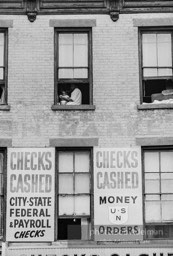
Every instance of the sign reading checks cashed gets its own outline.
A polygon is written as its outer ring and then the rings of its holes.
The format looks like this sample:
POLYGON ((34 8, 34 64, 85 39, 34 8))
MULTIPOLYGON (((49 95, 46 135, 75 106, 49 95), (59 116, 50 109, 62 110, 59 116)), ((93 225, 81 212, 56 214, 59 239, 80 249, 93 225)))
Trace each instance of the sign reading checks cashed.
POLYGON ((139 148, 95 148, 94 161, 94 214, 95 218, 94 220, 95 228, 94 232, 96 240, 115 240, 124 241, 141 239, 143 235, 142 224, 142 192, 141 169, 141 153, 139 148))
POLYGON ((7 232, 6 239, 8 241, 54 241, 54 196, 55 192, 54 185, 54 177, 55 151, 51 148, 9 148, 8 151, 7 180, 7 215, 6 222, 7 220, 6 228, 7 232))

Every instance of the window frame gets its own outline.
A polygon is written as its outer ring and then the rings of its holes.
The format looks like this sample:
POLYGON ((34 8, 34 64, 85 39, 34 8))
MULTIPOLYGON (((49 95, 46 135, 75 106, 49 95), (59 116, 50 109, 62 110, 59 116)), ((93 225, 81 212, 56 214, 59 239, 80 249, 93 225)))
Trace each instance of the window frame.
MULTIPOLYGON (((173 71, 173 27, 165 27, 159 26, 161 27, 156 27, 150 26, 152 27, 139 27, 138 32, 138 39, 139 57, 139 75, 140 93, 140 104, 144 103, 144 81, 149 80, 165 80, 168 78, 173 79, 173 76, 161 76, 153 77, 155 76, 147 77, 150 79, 145 78, 143 75, 143 60, 142 49, 143 45, 142 38, 142 34, 162 33, 170 33, 171 35, 171 47, 172 55, 171 53, 172 59, 172 73, 173 71)), ((158 108, 160 108, 159 105, 158 108)), ((156 68, 158 68, 157 66, 156 68)))
POLYGON ((1 237, 0 235, 0 241, 5 241, 6 233, 6 203, 7 199, 6 201, 7 189, 7 170, 6 172, 7 168, 7 149, 5 148, 0 148, 0 153, 4 154, 3 155, 3 185, 4 183, 3 191, 3 195, 2 195, 4 199, 3 202, 4 206, 3 215, 3 226, 2 224, 3 233, 1 237))
MULTIPOLYGON (((143 173, 142 171, 143 180, 142 189, 143 207, 143 222, 145 230, 144 235, 144 240, 159 240, 164 241, 169 240, 173 241, 173 237, 157 237, 159 238, 152 237, 148 238, 147 235, 147 225, 150 226, 169 226, 170 224, 173 225, 173 221, 157 222, 149 222, 147 223, 145 219, 145 195, 148 193, 145 193, 145 163, 144 156, 145 152, 157 152, 157 153, 169 151, 173 152, 173 146, 143 146, 142 149, 142 167, 143 173)), ((161 185, 161 181, 160 177, 161 172, 159 167, 159 188, 161 185)), ((169 193, 161 193, 161 190, 160 193, 160 198, 162 194, 171 194, 169 193)), ((171 193, 172 195, 173 193, 173 192, 171 193)), ((149 192, 148 194, 150 194, 149 192)))
MULTIPOLYGON (((59 190, 58 186, 59 180, 59 172, 58 168, 59 156, 59 152, 71 152, 88 151, 89 153, 89 163, 90 187, 90 216, 80 216, 76 215, 76 218, 80 218, 82 217, 88 219, 89 217, 90 221, 90 232, 91 234, 88 240, 82 240, 82 238, 76 241, 81 242, 93 241, 94 239, 94 232, 92 232, 94 228, 94 186, 93 167, 93 148, 91 147, 58 147, 56 148, 55 159, 55 205, 55 240, 58 241, 63 241, 59 239, 58 238, 58 229, 59 209, 59 203, 58 199, 59 195, 59 190)), ((68 240, 68 239, 64 241, 73 241, 73 238, 72 240, 68 240)), ((71 216, 72 220, 75 216, 71 216)), ((64 218, 66 217, 60 217, 60 219, 64 218)), ((67 218, 69 217, 68 215, 67 218)))
MULTIPOLYGON (((61 82, 61 84, 65 83, 68 84, 72 83, 81 84, 85 84, 89 86, 88 90, 89 94, 89 103, 87 104, 83 104, 75 106, 58 106, 59 108, 71 110, 69 109, 84 109, 92 105, 93 105, 93 79, 92 52, 92 27, 62 27, 60 28, 55 28, 54 38, 55 42, 54 59, 54 75, 55 73, 54 82, 54 104, 55 106, 58 102, 59 103, 57 98, 58 94, 58 87, 61 82), (88 78, 86 79, 59 79, 58 76, 58 69, 59 65, 58 61, 59 43, 59 34, 61 33, 87 33, 88 35, 88 78)), ((57 110, 54 106, 53 110, 57 110)))
POLYGON ((4 28, 0 28, 0 33, 3 33, 4 35, 4 63, 3 67, 4 73, 3 71, 4 75, 4 76, 2 80, 0 78, 0 87, 1 85, 3 86, 4 84, 4 103, 0 104, 0 109, 2 105, 7 105, 7 90, 8 74, 8 29, 4 28))

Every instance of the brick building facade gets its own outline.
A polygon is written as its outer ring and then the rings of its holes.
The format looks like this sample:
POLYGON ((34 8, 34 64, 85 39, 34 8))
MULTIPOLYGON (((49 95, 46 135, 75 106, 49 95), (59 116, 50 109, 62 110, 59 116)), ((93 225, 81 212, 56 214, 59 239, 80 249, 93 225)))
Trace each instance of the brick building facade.
MULTIPOLYGON (((2 188, 1 221, 2 255, 10 255, 96 255, 173 255, 172 241, 173 235, 173 191, 172 187, 173 177, 173 138, 172 89, 167 89, 167 82, 172 86, 172 63, 173 1, 90 1, 33 1, 0 1, 0 32, 2 36, 0 52, 0 85, 2 89, 0 112, 0 130, 1 164, 2 188), (30 179, 20 171, 30 174, 29 164, 32 160, 30 156, 38 157, 39 151, 52 153, 52 184, 52 209, 47 213, 47 217, 54 218, 45 240, 28 235, 19 237, 15 232, 40 229, 34 224, 28 229, 22 225, 14 224, 17 219, 45 218, 44 214, 32 216, 33 210, 30 204, 10 204, 12 198, 24 197, 29 202, 34 195, 44 197, 44 192, 29 189, 30 179), (108 225, 105 209, 99 208, 104 222, 99 224, 99 214, 96 208, 97 203, 96 193, 99 199, 99 189, 103 184, 108 201, 106 207, 117 209, 128 206, 129 223, 115 221, 108 223, 112 227, 140 227, 143 233, 138 230, 139 238, 133 237, 131 232, 120 237, 110 232, 104 239, 95 239, 94 225, 108 225), (106 155, 101 161, 106 164, 107 171, 118 171, 131 173, 134 169, 139 175, 137 181, 140 190, 127 190, 136 184, 130 174, 121 177, 128 186, 117 189, 121 179, 114 176, 104 179, 101 173, 100 183, 96 189, 98 168, 97 156, 103 156, 105 149, 106 155), (70 83, 76 83, 82 92, 85 102, 80 105, 62 106, 58 97, 62 88, 69 89, 70 83), (73 55, 73 62, 68 66, 59 57, 62 51, 73 55), (122 168, 117 163, 119 158, 125 163, 124 151, 132 157, 132 163, 122 168), (24 208, 30 208, 32 213, 22 217, 21 212, 14 214, 13 209, 24 208), (70 43, 59 43, 61 36, 64 41, 65 35, 74 37, 69 50, 70 43), (169 96, 154 103, 152 96, 156 94, 156 101, 163 91, 169 96), (127 202, 112 204, 113 196, 118 196, 127 202), (61 69, 73 71, 73 76, 60 75, 61 69), (137 223, 130 219, 135 210, 137 223), (84 43, 74 43, 80 35, 84 43), (83 225, 91 235, 83 235, 83 225), (116 163, 112 169, 108 164, 109 160, 116 163), (67 227, 74 225, 71 221, 77 222, 70 232, 67 227), (20 161, 26 161, 23 168, 20 161), (139 212, 133 206, 136 202, 139 212), (84 72, 74 76, 79 70, 84 72), (130 204, 128 196, 134 200, 130 204), (20 174, 21 180, 15 183, 20 174), (133 157, 131 152, 137 152, 133 157), (138 159, 137 170, 135 164, 138 159), (12 168, 16 164, 19 168, 12 168), (62 201, 68 197, 69 201, 62 201), (74 166, 72 171, 69 166, 74 166), (80 205, 84 212, 80 211, 80 205)), ((40 172, 44 175, 44 168, 40 167, 40 172)), ((44 205, 38 206, 44 209, 44 205)))

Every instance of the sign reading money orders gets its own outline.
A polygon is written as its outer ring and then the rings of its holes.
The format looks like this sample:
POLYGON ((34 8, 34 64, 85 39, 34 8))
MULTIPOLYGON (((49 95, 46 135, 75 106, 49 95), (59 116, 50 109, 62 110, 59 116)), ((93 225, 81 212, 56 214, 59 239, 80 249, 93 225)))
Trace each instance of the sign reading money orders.
POLYGON ((7 215, 6 222, 7 232, 6 241, 54 241, 54 196, 55 192, 54 185, 54 176, 55 154, 54 149, 50 148, 9 148, 8 151, 7 180, 7 215))
POLYGON ((94 157, 94 228, 95 240, 108 240, 119 241, 138 240, 142 239, 143 232, 142 227, 142 192, 141 169, 141 153, 139 148, 95 148, 94 157))

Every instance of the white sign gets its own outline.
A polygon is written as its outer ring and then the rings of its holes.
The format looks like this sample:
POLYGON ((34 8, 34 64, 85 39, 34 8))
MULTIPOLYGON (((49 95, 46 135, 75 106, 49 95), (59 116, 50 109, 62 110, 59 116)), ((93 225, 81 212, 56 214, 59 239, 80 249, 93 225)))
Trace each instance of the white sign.
POLYGON ((6 220, 7 222, 6 226, 7 231, 6 240, 19 242, 20 241, 54 241, 54 197, 55 191, 54 187, 55 163, 55 150, 52 148, 9 148, 8 151, 7 178, 7 216, 6 220))
POLYGON ((55 246, 50 247, 52 246, 49 245, 49 247, 43 246, 31 248, 23 246, 19 247, 6 247, 2 256, 58 256, 91 256, 173 256, 173 247, 169 248, 142 248, 144 247, 138 248, 105 248, 100 246, 98 247, 93 248, 93 244, 91 248, 79 248, 55 248, 55 246))
POLYGON ((95 148, 94 157, 94 215, 95 217, 94 222, 95 228, 94 232, 95 236, 95 240, 117 240, 121 241, 136 240, 142 239, 143 235, 142 224, 142 190, 141 167, 141 153, 140 148, 95 148))

